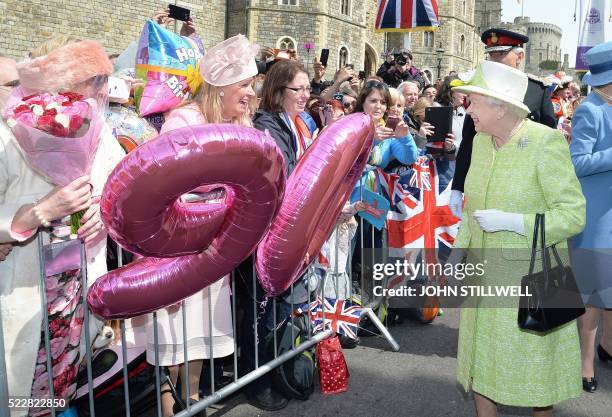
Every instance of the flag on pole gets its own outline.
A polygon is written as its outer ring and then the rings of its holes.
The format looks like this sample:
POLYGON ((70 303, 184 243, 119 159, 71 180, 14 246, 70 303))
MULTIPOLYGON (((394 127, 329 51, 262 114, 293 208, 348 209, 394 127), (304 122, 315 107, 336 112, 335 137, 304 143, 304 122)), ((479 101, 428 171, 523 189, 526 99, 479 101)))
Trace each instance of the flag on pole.
POLYGON ((612 24, 607 16, 611 6, 612 0, 580 0, 579 11, 579 37, 576 58, 575 70, 584 71, 588 70, 588 65, 586 61, 585 55, 587 51, 596 45, 612 40, 612 24))
POLYGON ((378 3, 375 28, 377 32, 408 32, 422 30, 435 30, 440 26, 437 0, 378 0, 378 3))
POLYGON ((315 301, 305 305, 298 310, 299 313, 309 313, 313 326, 313 333, 320 332, 327 328, 331 328, 334 332, 343 334, 353 339, 357 337, 357 330, 360 319, 363 312, 363 308, 353 304, 348 300, 343 300, 317 297, 315 301))

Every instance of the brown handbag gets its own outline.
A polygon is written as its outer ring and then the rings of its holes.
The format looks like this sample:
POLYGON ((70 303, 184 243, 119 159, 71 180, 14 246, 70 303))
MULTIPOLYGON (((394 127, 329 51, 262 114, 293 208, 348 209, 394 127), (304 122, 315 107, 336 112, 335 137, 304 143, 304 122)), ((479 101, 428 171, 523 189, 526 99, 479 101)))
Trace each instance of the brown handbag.
POLYGON ((521 282, 522 290, 519 302, 518 325, 520 329, 541 332, 548 332, 581 316, 586 311, 571 268, 563 265, 555 245, 545 247, 545 214, 536 214, 529 273, 523 277, 521 282), (536 249, 538 245, 538 233, 540 238, 540 245, 542 260, 542 271, 534 273, 534 269, 536 258, 536 249), (551 257, 550 252, 552 252, 556 265, 551 267, 551 257))

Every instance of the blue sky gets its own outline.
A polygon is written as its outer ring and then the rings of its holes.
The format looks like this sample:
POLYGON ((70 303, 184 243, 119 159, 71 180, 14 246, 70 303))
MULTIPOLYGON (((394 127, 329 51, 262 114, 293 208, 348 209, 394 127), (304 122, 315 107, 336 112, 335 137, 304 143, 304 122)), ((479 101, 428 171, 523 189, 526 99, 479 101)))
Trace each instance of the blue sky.
MULTIPOLYGON (((569 63, 572 68, 575 63, 575 57, 578 40, 578 22, 574 22, 573 17, 574 12, 575 0, 523 0, 524 4, 524 15, 530 17, 532 22, 537 22, 552 23, 562 28, 563 32, 561 43, 562 54, 569 53, 569 63)), ((521 6, 517 0, 502 0, 502 21, 513 21, 514 18, 521 15, 521 6)))

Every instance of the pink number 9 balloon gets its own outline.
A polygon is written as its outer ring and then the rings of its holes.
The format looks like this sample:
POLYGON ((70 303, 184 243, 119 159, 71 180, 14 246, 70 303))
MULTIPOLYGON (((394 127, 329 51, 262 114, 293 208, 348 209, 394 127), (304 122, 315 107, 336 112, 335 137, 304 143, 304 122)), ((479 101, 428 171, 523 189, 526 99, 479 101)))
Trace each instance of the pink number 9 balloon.
POLYGON ((300 160, 288 181, 287 188, 280 210, 271 228, 258 247, 256 265, 260 283, 269 295, 277 295, 285 291, 306 268, 310 260, 314 259, 329 236, 345 203, 364 169, 371 149, 375 129, 370 116, 360 113, 346 116, 334 123, 323 131, 300 160))
POLYGON ((272 138, 257 130, 233 125, 205 125, 180 129, 164 134, 134 150, 113 170, 105 186, 101 201, 101 213, 110 235, 125 248, 145 257, 98 279, 88 291, 88 304, 94 313, 106 319, 131 317, 150 312, 175 303, 193 294, 227 274, 254 251, 278 210, 285 186, 283 157, 272 138), (223 204, 187 203, 181 201, 181 196, 195 189, 212 185, 223 186, 225 197, 223 204))

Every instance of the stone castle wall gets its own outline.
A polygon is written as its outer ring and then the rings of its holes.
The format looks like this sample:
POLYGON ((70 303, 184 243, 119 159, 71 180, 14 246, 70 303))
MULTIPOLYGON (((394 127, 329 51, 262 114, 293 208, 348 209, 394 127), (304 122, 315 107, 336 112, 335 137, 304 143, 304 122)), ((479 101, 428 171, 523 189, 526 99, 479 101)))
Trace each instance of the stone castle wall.
MULTIPOLYGON (((170 1, 151 0, 129 1, 105 0, 1 0, 0 5, 0 54, 18 59, 25 57, 28 52, 43 42, 59 34, 97 40, 104 45, 108 53, 120 53, 131 42, 138 39, 144 23, 156 10, 166 7, 170 1)), ((225 33, 225 0, 190 0, 178 2, 178 5, 191 9, 199 33, 206 47, 210 47, 224 39, 225 33)))

